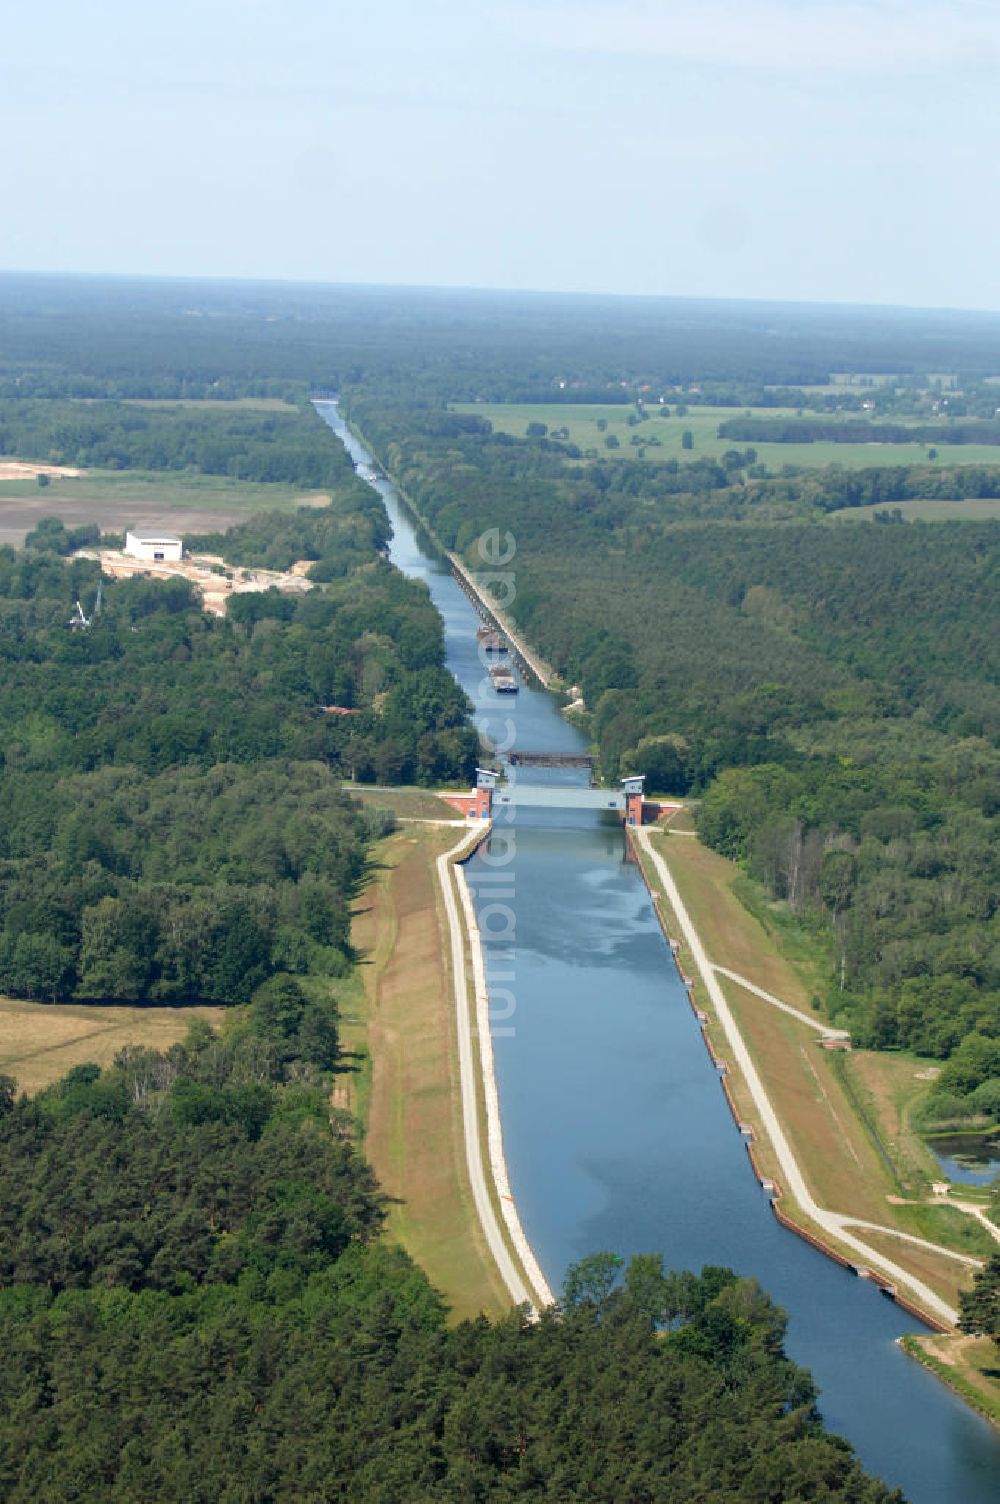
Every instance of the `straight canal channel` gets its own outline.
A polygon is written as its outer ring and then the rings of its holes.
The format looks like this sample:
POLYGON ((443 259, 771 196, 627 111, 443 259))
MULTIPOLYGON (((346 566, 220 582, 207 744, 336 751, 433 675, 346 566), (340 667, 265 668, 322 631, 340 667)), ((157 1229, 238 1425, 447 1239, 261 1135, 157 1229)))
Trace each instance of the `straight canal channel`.
MULTIPOLYGON (((525 1230, 553 1290, 559 1291, 568 1264, 593 1251, 662 1252, 668 1267, 724 1265, 756 1278, 789 1315, 786 1350, 815 1376, 825 1423, 848 1438, 869 1470, 903 1491, 912 1504, 996 1504, 1000 1497, 1000 1435, 895 1345, 898 1336, 921 1327, 892 1301, 779 1226, 753 1175, 637 867, 625 861, 622 830, 615 819, 592 811, 524 809, 499 811, 494 843, 514 842, 514 859, 502 868, 504 899, 514 914, 513 977, 501 983, 513 1000, 493 1029, 496 1066, 510 1180, 525 1230)), ((475 703, 484 735, 499 738, 510 716, 519 749, 535 751, 586 751, 581 737, 563 718, 553 695, 523 684, 518 696, 498 696, 486 685, 474 635, 479 617, 388 481, 376 480, 393 525, 392 560, 404 573, 424 580, 444 621, 448 665, 475 703)), ((365 474, 373 459, 341 420, 333 402, 317 402, 318 410, 365 474)), ((496 897, 496 873, 478 854, 466 868, 480 914, 496 897)), ((579 781, 581 774, 554 770, 529 775, 579 781)))

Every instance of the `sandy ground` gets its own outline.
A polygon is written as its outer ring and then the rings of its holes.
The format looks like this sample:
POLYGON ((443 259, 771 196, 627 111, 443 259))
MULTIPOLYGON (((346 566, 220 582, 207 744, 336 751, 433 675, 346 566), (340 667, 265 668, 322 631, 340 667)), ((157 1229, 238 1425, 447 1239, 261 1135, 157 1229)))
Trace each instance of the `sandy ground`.
POLYGON ((190 556, 178 561, 153 562, 135 558, 113 550, 80 550, 82 557, 99 558, 103 573, 113 578, 144 576, 162 579, 183 578, 194 584, 202 596, 205 610, 219 616, 225 616, 228 602, 235 594, 272 589, 300 595, 311 589, 313 584, 304 577, 310 566, 310 561, 297 561, 288 572, 253 569, 229 568, 220 557, 205 555, 190 556), (226 569, 226 574, 218 573, 219 569, 226 569))
POLYGON ((0 480, 13 480, 32 479, 42 473, 51 476, 78 477, 83 473, 77 468, 13 460, 0 460, 0 480))

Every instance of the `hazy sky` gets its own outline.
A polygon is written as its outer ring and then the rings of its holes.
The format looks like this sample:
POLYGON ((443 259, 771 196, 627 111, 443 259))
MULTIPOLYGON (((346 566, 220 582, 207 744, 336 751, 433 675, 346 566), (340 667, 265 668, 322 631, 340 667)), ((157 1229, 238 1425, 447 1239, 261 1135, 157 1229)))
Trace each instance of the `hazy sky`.
POLYGON ((6 8, 0 68, 3 180, 0 267, 838 300, 1000 309, 1000 0, 407 0, 22 0, 6 8))

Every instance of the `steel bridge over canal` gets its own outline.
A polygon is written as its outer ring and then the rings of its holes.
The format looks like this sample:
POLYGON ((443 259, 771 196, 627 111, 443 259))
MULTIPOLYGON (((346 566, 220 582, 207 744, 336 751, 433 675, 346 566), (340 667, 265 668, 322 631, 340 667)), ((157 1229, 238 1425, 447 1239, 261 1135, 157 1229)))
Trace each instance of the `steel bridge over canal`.
POLYGON ((493 793, 492 810, 508 807, 527 808, 551 808, 624 812, 626 808, 626 796, 624 792, 606 788, 592 788, 562 785, 519 783, 498 785, 493 793))
POLYGON ((552 783, 500 782, 496 770, 477 769, 477 784, 474 794, 474 813, 481 818, 491 818, 495 810, 502 808, 537 808, 612 811, 620 815, 627 825, 641 825, 643 820, 643 775, 622 779, 620 789, 586 787, 552 783))

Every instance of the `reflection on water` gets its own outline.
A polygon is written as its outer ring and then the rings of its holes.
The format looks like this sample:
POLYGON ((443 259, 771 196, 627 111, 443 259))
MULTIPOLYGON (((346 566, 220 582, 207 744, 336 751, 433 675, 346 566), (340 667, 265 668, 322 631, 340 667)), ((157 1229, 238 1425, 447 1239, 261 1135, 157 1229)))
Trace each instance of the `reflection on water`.
POLYGON ((945 1175, 955 1182, 977 1186, 989 1185, 1000 1173, 1000 1139, 994 1134, 971 1133, 935 1136, 927 1141, 945 1175))
MULTIPOLYGON (((789 1314, 787 1350, 817 1378, 826 1423, 849 1438, 868 1468, 903 1489, 913 1504, 995 1504, 1000 1495, 1000 1436, 895 1345, 899 1334, 919 1327, 896 1305, 778 1225, 752 1173, 638 870, 626 861, 621 828, 591 813, 533 810, 502 811, 503 829, 515 835, 516 858, 509 868, 517 933, 513 956, 515 1011, 494 1040, 508 1167, 522 1222, 553 1289, 559 1289, 567 1264, 593 1250, 662 1251, 669 1266, 695 1268, 723 1263, 758 1279, 789 1314)), ((475 646, 476 613, 444 567, 427 559, 391 485, 379 481, 395 532, 391 552, 399 568, 425 579, 445 622, 448 664, 471 694, 483 677, 475 646)), ((482 714, 512 716, 520 749, 583 750, 582 741, 545 692, 523 689, 513 704, 482 706, 482 714)), ((327 405, 319 408, 359 463, 370 458, 327 405)), ((468 864, 471 885, 487 871, 488 848, 468 864)))

